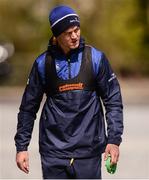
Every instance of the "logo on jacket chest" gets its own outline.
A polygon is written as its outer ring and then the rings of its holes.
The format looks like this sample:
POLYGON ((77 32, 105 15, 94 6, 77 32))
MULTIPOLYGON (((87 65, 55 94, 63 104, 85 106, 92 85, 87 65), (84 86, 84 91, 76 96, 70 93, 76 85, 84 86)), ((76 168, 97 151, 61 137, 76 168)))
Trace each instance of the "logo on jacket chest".
POLYGON ((59 71, 60 69, 60 67, 58 63, 56 65, 56 71, 59 71))

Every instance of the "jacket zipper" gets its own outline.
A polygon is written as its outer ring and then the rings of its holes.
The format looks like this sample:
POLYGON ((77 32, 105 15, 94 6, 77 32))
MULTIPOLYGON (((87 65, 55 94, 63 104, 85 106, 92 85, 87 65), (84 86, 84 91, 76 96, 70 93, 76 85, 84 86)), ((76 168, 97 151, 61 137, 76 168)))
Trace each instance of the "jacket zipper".
POLYGON ((68 67, 69 79, 71 78, 71 69, 70 58, 68 60, 68 67))

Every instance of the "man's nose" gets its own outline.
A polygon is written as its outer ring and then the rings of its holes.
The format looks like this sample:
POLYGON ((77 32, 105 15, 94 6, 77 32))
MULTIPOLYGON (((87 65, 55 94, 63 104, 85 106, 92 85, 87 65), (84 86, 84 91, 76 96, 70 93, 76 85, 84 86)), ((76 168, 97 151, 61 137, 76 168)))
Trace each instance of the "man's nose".
POLYGON ((75 39, 77 36, 78 35, 74 32, 72 32, 71 37, 73 39, 75 39))

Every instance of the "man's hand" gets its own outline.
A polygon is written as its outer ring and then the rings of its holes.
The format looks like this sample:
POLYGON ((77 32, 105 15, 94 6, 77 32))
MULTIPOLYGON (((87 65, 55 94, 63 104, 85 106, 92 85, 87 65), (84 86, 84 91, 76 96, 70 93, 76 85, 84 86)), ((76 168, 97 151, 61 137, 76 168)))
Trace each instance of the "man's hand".
POLYGON ((29 155, 27 151, 20 151, 22 152, 18 152, 16 155, 16 161, 18 168, 22 170, 23 171, 28 174, 29 172, 29 155))
POLYGON ((112 144, 107 144, 107 145, 105 150, 104 159, 105 161, 110 153, 111 156, 111 165, 116 164, 118 162, 119 156, 119 146, 112 144))

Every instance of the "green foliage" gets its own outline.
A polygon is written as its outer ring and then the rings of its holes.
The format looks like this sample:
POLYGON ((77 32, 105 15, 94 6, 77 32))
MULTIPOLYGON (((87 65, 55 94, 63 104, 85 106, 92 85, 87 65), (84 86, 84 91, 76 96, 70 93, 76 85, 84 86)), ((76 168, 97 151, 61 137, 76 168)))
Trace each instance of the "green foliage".
POLYGON ((66 4, 75 9, 80 16, 82 34, 85 38, 87 43, 89 43, 101 50, 105 52, 113 67, 114 71, 121 76, 149 76, 149 55, 148 51, 149 47, 149 4, 148 0, 91 0, 48 0, 28 0, 24 1, 18 0, 0 0, 0 42, 12 42, 15 47, 15 55, 8 61, 12 68, 11 72, 7 77, 0 77, 0 84, 7 85, 20 85, 25 83, 32 64, 37 56, 41 53, 46 50, 49 38, 50 38, 51 34, 50 28, 48 20, 48 15, 51 8, 59 4, 66 4))

